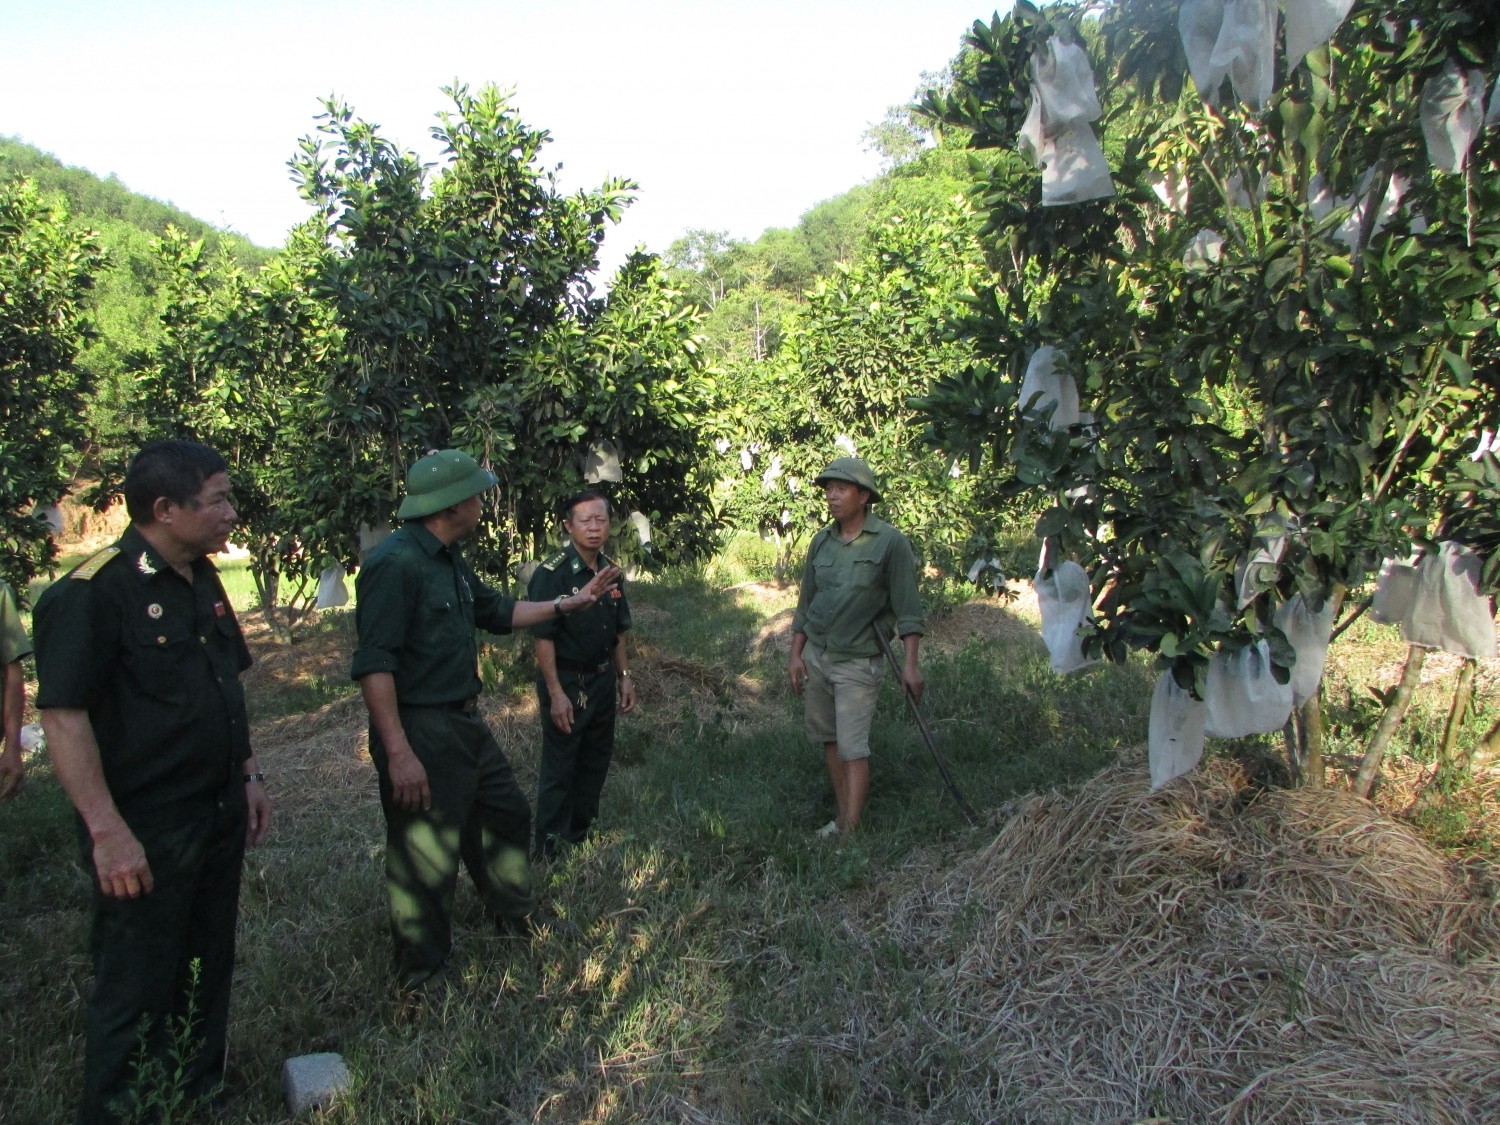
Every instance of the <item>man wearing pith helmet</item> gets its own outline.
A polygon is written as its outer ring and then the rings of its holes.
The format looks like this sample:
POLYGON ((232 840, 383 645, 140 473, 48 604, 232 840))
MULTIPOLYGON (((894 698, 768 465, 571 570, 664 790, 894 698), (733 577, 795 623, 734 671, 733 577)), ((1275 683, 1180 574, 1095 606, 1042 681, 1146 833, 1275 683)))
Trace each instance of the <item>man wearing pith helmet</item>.
POLYGON ((451 915, 459 861, 468 869, 487 910, 503 930, 524 930, 534 905, 528 857, 532 811, 503 752, 479 714, 476 627, 499 634, 590 607, 618 581, 618 569, 605 567, 575 593, 546 602, 516 601, 481 583, 462 555, 460 542, 476 530, 482 515, 482 495, 497 483, 494 475, 461 450, 446 450, 426 455, 411 466, 398 516, 403 525, 372 550, 357 576, 357 645, 350 674, 358 681, 370 716, 370 754, 376 768, 387 829, 386 874, 396 971, 402 987, 421 988, 442 976, 451 946, 451 915))
POLYGON ((913 552, 906 536, 874 515, 870 507, 882 498, 873 474, 862 458, 837 457, 814 481, 823 487, 832 522, 817 533, 809 547, 793 628, 789 673, 792 690, 805 698, 805 730, 810 742, 821 744, 836 803, 836 817, 818 832, 820 836, 847 835, 859 826, 869 787, 869 736, 885 662, 875 630, 897 631, 904 647, 902 686, 919 702, 925 685, 917 658, 923 623, 913 552))

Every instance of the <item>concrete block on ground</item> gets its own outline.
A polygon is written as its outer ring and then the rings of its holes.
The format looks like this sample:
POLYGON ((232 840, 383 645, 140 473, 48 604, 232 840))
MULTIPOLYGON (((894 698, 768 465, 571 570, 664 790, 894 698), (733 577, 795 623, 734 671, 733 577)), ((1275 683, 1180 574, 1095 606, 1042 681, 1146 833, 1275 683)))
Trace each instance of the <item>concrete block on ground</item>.
POLYGON ((342 1056, 337 1053, 328 1052, 304 1055, 290 1058, 284 1063, 283 1077, 286 1102, 289 1114, 295 1116, 312 1109, 327 1107, 350 1083, 350 1075, 342 1056))

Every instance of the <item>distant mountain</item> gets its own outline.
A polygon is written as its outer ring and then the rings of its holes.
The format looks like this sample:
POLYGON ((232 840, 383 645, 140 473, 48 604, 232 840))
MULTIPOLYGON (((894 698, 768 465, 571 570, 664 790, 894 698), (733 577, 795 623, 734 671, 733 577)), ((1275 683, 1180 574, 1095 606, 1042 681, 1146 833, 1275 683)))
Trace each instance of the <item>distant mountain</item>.
POLYGON ((148 362, 160 336, 164 298, 160 291, 156 242, 171 225, 204 242, 210 261, 223 253, 252 275, 276 253, 155 199, 132 192, 114 176, 102 179, 87 170, 63 165, 58 159, 14 138, 0 137, 0 184, 20 177, 32 181, 45 198, 61 198, 74 226, 96 231, 99 244, 108 252, 108 265, 96 278, 87 298, 92 335, 74 362, 90 386, 90 426, 97 444, 94 454, 129 447, 139 425, 135 371, 148 362))
POLYGON ((55 157, 11 137, 0 137, 0 183, 22 176, 33 181, 43 193, 60 193, 67 201, 69 210, 76 224, 101 229, 113 223, 122 223, 158 237, 172 224, 196 238, 203 238, 209 250, 225 249, 246 268, 253 270, 270 258, 275 251, 259 247, 241 235, 223 231, 167 203, 130 191, 115 175, 103 179, 82 168, 64 165, 55 157))

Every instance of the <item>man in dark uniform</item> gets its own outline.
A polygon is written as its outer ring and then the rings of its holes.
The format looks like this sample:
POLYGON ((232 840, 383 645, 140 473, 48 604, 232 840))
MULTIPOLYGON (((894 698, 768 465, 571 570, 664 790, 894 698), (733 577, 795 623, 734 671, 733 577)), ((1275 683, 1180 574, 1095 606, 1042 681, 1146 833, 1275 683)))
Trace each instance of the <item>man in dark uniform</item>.
MULTIPOLYGON (((542 716, 542 749, 536 815, 535 856, 551 858, 560 842, 582 843, 597 815, 600 797, 612 755, 618 690, 618 714, 628 714, 635 708, 635 692, 622 635, 631 627, 630 611, 622 586, 617 586, 599 603, 571 617, 550 619, 532 627, 538 671, 537 690, 542 716)), ((602 568, 612 565, 601 549, 610 531, 610 508, 605 496, 588 490, 572 496, 564 506, 564 525, 571 543, 544 561, 529 581, 528 597, 542 603, 579 590, 602 568)))
POLYGON ((470 873, 489 913, 505 928, 524 927, 534 904, 527 853, 531 810, 502 751, 479 714, 476 626, 497 634, 590 607, 614 585, 619 571, 607 567, 574 593, 545 602, 515 601, 480 583, 457 545, 477 528, 482 514, 481 495, 495 485, 496 477, 459 450, 429 454, 412 465, 398 516, 404 524, 371 552, 357 576, 357 646, 351 666, 370 714, 370 745, 387 826, 386 875, 397 974, 403 987, 420 988, 441 978, 451 947, 451 914, 460 858, 470 873))
POLYGON ((79 815, 85 860, 97 875, 91 936, 95 986, 87 1003, 84 1089, 77 1122, 94 1125, 130 1116, 133 1106, 154 1084, 166 1085, 175 1066, 172 1042, 189 1016, 184 1092, 195 1100, 211 1097, 223 1082, 242 852, 265 838, 271 809, 250 745, 244 695, 238 677, 252 661, 210 555, 222 551, 236 521, 225 460, 197 442, 164 441, 146 444, 132 461, 122 488, 131 522, 121 539, 51 586, 38 601, 34 617, 39 707, 55 770, 79 815), (137 1068, 132 1056, 145 1047, 145 1067, 137 1068))

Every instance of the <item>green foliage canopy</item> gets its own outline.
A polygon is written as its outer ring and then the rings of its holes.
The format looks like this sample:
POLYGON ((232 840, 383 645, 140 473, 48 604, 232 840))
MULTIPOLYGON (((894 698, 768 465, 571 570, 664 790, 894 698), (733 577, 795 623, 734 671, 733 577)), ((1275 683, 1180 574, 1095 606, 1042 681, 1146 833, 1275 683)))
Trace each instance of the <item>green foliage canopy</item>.
POLYGON ((1472 535, 1494 503, 1492 464, 1471 468, 1472 435, 1497 424, 1500 203, 1494 132, 1482 136, 1462 177, 1429 170, 1416 113, 1423 82, 1452 58, 1493 67, 1498 51, 1496 16, 1446 0, 1403 3, 1396 19, 1383 3, 1358 3, 1333 41, 1284 78, 1269 105, 1257 114, 1229 99, 1206 105, 1188 82, 1172 2, 1134 0, 1105 8, 1093 27, 1071 6, 1040 10, 1019 2, 1011 16, 976 25, 968 43, 975 60, 954 91, 930 95, 923 107, 937 121, 962 127, 977 148, 1001 150, 976 192, 994 279, 977 290, 962 329, 977 345, 977 363, 941 381, 924 405, 937 441, 988 459, 997 485, 992 500, 1038 488, 1051 500, 1036 529, 1091 568, 1098 616, 1090 646, 1118 660, 1132 647, 1156 652, 1185 684, 1202 675, 1211 653, 1265 636, 1282 665, 1294 659, 1271 619, 1277 605, 1299 592, 1317 605, 1367 577, 1382 556, 1406 552, 1412 534, 1472 535), (1106 92, 1105 149, 1114 151, 1115 200, 1041 208, 1037 176, 1013 149, 1028 103, 1031 54, 1054 33, 1091 43, 1106 92), (1019 411, 1018 388, 1029 356, 1044 343, 1062 348, 1093 422, 1057 432, 1019 411), (1357 212, 1359 196, 1378 202, 1397 173, 1406 183, 1405 205, 1376 230, 1374 205, 1357 212), (1195 268, 1183 260, 1198 231, 1208 227, 1225 236, 1221 257, 1195 268), (1164 206, 1154 188, 1174 176, 1190 186, 1185 214, 1164 206), (1250 568, 1257 549, 1285 537, 1286 551, 1271 568, 1250 568), (1320 182, 1346 201, 1325 212, 1318 202, 1320 182))
POLYGON ((106 260, 93 234, 72 228, 62 203, 44 201, 31 181, 17 180, 0 185, 0 497, 0 575, 24 593, 27 581, 45 567, 55 553, 44 521, 31 514, 34 507, 60 501, 67 488, 74 459, 87 438, 84 420, 89 384, 74 362, 87 334, 84 300, 106 260))

